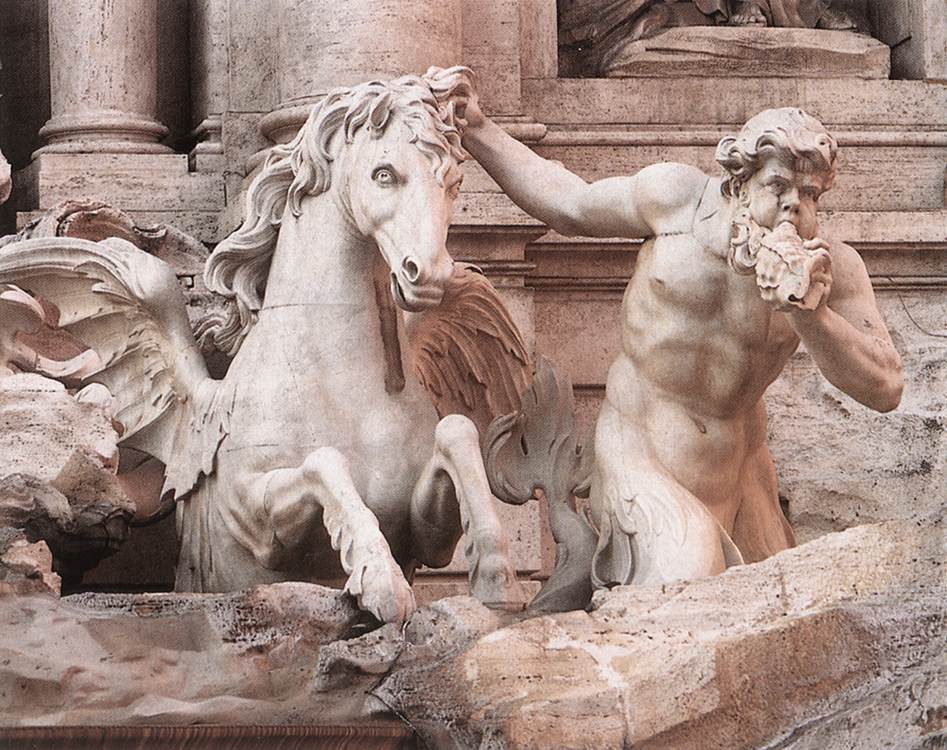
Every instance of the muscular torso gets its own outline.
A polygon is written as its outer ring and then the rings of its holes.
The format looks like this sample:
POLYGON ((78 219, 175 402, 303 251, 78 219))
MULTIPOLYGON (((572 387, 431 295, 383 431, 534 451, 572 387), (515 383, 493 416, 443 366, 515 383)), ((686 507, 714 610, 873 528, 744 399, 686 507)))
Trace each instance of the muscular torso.
POLYGON ((740 501, 740 481, 747 457, 765 448, 766 420, 761 397, 799 343, 784 314, 775 313, 760 299, 754 277, 736 274, 728 265, 729 223, 714 179, 686 215, 670 218, 642 248, 622 305, 622 353, 610 369, 607 386, 607 404, 617 410, 625 422, 633 423, 634 443, 627 452, 659 465, 710 508, 726 528, 730 525, 740 501))

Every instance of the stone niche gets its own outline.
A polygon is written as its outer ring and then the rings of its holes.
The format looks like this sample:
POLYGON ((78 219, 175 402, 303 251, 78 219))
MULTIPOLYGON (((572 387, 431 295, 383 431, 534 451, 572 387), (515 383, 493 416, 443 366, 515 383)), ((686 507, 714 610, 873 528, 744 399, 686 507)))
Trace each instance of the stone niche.
MULTIPOLYGON (((899 410, 874 415, 825 382, 804 350, 797 353, 768 393, 769 433, 783 503, 801 546, 758 564, 677 586, 599 592, 590 610, 536 618, 489 611, 468 597, 462 556, 443 571, 420 571, 414 584, 421 607, 405 628, 366 629, 346 597, 313 584, 285 584, 193 598, 171 594, 175 549, 174 521, 118 532, 122 546, 59 596, 48 550, 14 534, 0 533, 0 649, 0 745, 78 747, 91 741, 161 747, 187 740, 232 748, 240 741, 357 742, 359 747, 600 747, 751 748, 939 747, 946 741, 944 510, 947 493, 947 189, 947 31, 942 0, 834 2, 867 20, 872 35, 837 30, 684 26, 638 40, 614 75, 563 75, 554 0, 345 0, 201 0, 119 3, 132 18, 129 35, 106 34, 92 55, 67 54, 65 44, 104 27, 105 0, 0 0, 0 147, 14 169, 13 193, 0 218, 7 233, 24 229, 66 201, 104 203, 130 216, 123 229, 147 243, 170 226, 181 284, 200 284, 195 263, 239 224, 246 185, 271 145, 291 139, 309 106, 332 86, 464 61, 479 73, 485 109, 509 134, 589 180, 634 172, 651 163, 678 160, 717 174, 713 151, 720 138, 766 107, 799 106, 817 116, 840 140, 840 172, 822 206, 822 227, 860 252, 903 363, 907 389, 899 410), (102 106, 90 114, 79 89, 95 82, 102 106)), ((449 240, 453 257, 477 263, 497 286, 533 351, 550 357, 573 381, 578 421, 588 433, 601 405, 607 368, 619 348, 619 307, 640 243, 558 235, 516 208, 475 162, 468 162, 449 240)), ((506 508, 518 575, 534 591, 553 569, 554 547, 539 507, 506 508)), ((106 428, 106 421, 57 392, 27 384, 24 391, 106 428)), ((44 479, 52 489, 71 454, 44 479)), ((200 288, 189 291, 195 310, 205 304, 200 288)))

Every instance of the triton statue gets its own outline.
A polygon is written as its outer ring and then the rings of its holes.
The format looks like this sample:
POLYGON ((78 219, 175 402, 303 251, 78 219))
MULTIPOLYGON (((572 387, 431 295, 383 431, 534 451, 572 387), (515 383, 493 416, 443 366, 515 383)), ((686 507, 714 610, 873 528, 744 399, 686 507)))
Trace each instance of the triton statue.
MULTIPOLYGON (((655 164, 632 176, 619 176, 589 183, 513 139, 482 113, 470 80, 456 108, 467 119, 463 145, 521 208, 564 235, 645 238, 622 304, 621 351, 608 372, 606 396, 596 425, 589 502, 598 537, 591 574, 596 586, 667 582, 717 573, 740 561, 759 561, 794 544, 793 534, 779 506, 774 465, 766 442, 767 424, 763 394, 802 342, 826 379, 861 403, 882 412, 898 407, 902 388, 901 362, 877 308, 868 275, 859 254, 848 245, 821 236, 817 220, 818 201, 836 176, 837 142, 819 121, 798 109, 773 109, 753 117, 736 136, 723 138, 715 154, 725 176, 708 176, 695 167, 672 163, 655 164)), ((438 73, 468 79, 466 68, 438 73)))

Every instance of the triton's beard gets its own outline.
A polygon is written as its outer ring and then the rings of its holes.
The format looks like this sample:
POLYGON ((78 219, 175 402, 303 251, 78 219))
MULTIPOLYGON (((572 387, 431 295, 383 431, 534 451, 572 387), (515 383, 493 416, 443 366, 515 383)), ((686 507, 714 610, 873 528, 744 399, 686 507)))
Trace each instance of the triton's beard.
POLYGON ((730 247, 728 255, 728 260, 732 268, 740 274, 749 274, 754 273, 757 255, 761 246, 762 240, 773 231, 759 224, 753 219, 748 207, 742 203, 732 219, 730 247))

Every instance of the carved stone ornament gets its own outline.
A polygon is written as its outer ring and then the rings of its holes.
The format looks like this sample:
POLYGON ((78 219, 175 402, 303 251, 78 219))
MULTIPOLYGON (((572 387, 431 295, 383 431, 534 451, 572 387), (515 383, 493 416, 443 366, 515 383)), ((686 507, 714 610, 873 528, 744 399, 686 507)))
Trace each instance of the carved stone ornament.
MULTIPOLYGON (((867 31, 867 21, 853 17, 843 9, 835 8, 830 0, 630 0, 561 0, 557 2, 561 75, 612 76, 635 75, 633 62, 640 56, 634 46, 635 42, 653 37, 673 28, 719 25, 723 24, 740 27, 769 27, 867 31)), ((718 49, 718 54, 741 58, 740 42, 751 47, 756 55, 767 55, 767 48, 779 44, 775 39, 756 40, 750 35, 731 46, 718 49)), ((706 49, 687 44, 685 39, 682 53, 705 55, 704 62, 713 65, 712 54, 706 49)), ((665 63, 687 61, 687 54, 681 54, 679 59, 665 55, 665 63)), ((786 39, 788 45, 798 44, 795 40, 786 39)), ((817 42, 810 46, 817 51, 820 46, 817 42)), ((752 58, 746 58, 743 64, 750 64, 752 58)), ((821 46, 832 47, 825 42, 821 46)))

